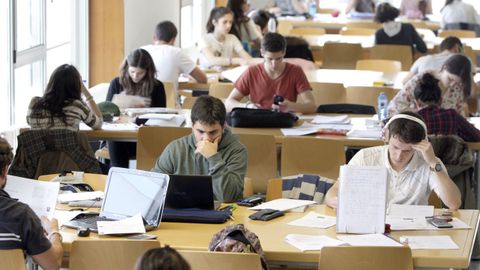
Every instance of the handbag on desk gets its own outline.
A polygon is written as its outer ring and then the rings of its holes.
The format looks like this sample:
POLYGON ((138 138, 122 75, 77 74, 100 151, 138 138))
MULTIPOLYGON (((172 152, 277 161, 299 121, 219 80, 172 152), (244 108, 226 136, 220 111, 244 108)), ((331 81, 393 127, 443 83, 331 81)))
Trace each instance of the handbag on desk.
POLYGON ((227 114, 227 122, 229 126, 236 127, 270 127, 285 128, 292 127, 298 119, 296 115, 286 112, 280 112, 264 109, 237 108, 235 108, 227 114))

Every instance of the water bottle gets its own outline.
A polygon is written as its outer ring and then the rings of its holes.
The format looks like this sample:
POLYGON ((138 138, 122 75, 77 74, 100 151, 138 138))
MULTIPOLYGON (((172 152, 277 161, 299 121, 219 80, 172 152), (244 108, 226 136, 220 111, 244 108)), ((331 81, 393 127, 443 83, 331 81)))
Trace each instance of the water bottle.
POLYGON ((387 119, 388 113, 387 111, 388 101, 387 97, 384 92, 381 92, 378 97, 377 102, 377 112, 379 121, 382 122, 387 119))
POLYGON ((267 26, 268 32, 275 33, 276 31, 276 22, 274 18, 272 17, 270 17, 268 21, 267 26))
POLYGON ((308 5, 309 11, 309 15, 313 18, 315 18, 317 11, 317 7, 316 0, 310 0, 309 7, 308 5))

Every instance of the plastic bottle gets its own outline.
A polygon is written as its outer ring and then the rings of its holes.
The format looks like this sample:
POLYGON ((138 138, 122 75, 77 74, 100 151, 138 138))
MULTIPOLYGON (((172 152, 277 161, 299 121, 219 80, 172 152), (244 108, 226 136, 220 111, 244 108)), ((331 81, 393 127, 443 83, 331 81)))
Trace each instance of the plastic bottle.
POLYGON ((309 9, 308 8, 309 12, 309 15, 313 18, 315 18, 317 11, 317 7, 316 0, 310 0, 308 7, 309 9))
POLYGON ((275 33, 276 31, 276 22, 274 18, 272 17, 270 17, 268 21, 267 26, 268 32, 270 32, 275 33))
POLYGON ((382 122, 387 119, 388 115, 387 109, 388 103, 388 99, 384 92, 381 92, 378 97, 377 100, 377 112, 379 121, 382 122))

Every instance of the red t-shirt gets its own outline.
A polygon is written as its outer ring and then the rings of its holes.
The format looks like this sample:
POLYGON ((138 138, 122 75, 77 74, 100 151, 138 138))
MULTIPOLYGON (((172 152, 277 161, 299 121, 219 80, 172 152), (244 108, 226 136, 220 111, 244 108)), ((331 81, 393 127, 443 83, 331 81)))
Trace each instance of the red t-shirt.
POLYGON ((249 67, 236 81, 234 85, 237 90, 245 96, 250 96, 251 102, 261 104, 262 108, 271 108, 273 103, 273 99, 275 95, 279 95, 290 101, 295 102, 298 94, 311 89, 311 87, 302 69, 298 66, 289 63, 285 63, 285 69, 279 77, 273 80, 267 75, 262 63, 249 67))

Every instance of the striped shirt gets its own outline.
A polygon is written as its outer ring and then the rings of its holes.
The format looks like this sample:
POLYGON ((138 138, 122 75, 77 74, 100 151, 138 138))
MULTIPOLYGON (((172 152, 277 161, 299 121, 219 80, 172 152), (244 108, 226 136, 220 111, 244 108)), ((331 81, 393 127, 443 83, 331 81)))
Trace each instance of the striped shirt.
POLYGON ((453 109, 443 109, 435 105, 431 105, 423 108, 417 112, 425 121, 428 130, 428 134, 439 135, 456 135, 463 139, 464 141, 469 142, 480 142, 480 130, 479 130, 453 109))
POLYGON ((16 200, 11 198, 4 190, 0 189, 0 249, 22 249, 29 255, 36 255, 44 252, 51 248, 51 243, 46 237, 40 220, 29 206, 16 200))
POLYGON ((33 106, 40 100, 40 97, 33 97, 29 106, 27 117, 27 122, 31 127, 33 129, 66 129, 78 132, 80 123, 82 122, 94 129, 101 129, 102 123, 102 119, 96 116, 90 108, 81 100, 75 100, 63 108, 63 112, 65 113, 65 123, 61 117, 51 117, 51 113, 44 109, 34 114, 32 110, 33 106))

